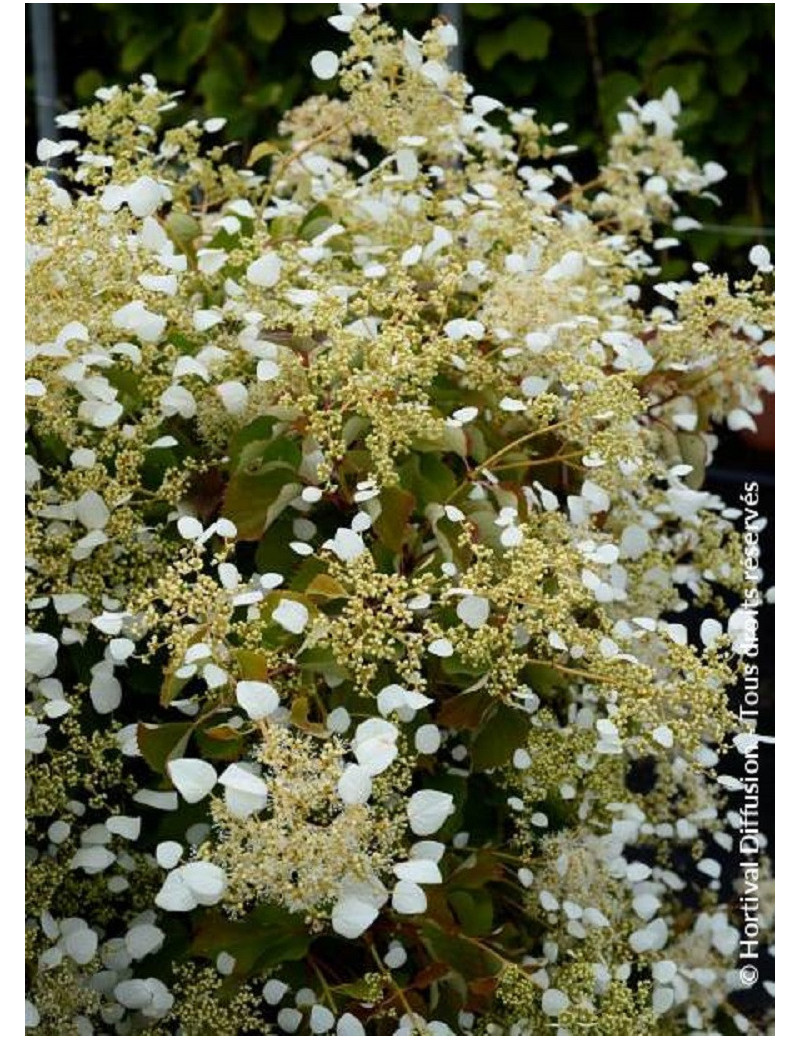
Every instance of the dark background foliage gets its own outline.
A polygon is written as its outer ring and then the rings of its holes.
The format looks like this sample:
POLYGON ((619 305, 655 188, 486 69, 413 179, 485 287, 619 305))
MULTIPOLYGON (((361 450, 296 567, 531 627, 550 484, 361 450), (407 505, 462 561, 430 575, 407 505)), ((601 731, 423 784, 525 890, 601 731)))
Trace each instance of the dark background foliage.
MULTIPOLYGON (((674 86, 685 105, 680 128, 691 155, 721 162, 730 173, 720 190, 725 208, 698 214, 711 227, 693 234, 694 255, 739 267, 753 241, 770 240, 774 214, 774 4, 462 4, 464 69, 478 90, 516 105, 534 105, 545 120, 569 122, 587 171, 628 96, 654 96, 674 86)), ((270 135, 283 111, 308 93, 327 88, 310 73, 309 58, 322 47, 340 47, 346 39, 328 26, 324 18, 338 9, 335 4, 53 4, 59 110, 88 101, 97 87, 112 82, 126 83, 145 71, 154 73, 164 86, 185 91, 186 104, 193 112, 228 116, 227 135, 247 146, 270 135)), ((437 4, 384 4, 394 22, 420 33, 437 13, 437 4)), ((33 76, 28 77, 29 150, 36 140, 33 76)))

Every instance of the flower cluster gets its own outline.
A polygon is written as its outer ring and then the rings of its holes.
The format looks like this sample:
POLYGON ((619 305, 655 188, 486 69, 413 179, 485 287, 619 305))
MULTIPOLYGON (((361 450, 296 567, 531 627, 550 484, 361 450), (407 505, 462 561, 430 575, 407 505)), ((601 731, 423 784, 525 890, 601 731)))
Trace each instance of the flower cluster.
POLYGON ((756 248, 753 278, 735 285, 697 263, 687 281, 661 281, 659 259, 691 224, 680 202, 709 191, 725 171, 686 158, 675 135, 680 106, 674 91, 623 113, 605 165, 589 185, 575 182, 563 128, 479 94, 447 64, 455 30, 439 22, 419 41, 360 4, 344 4, 330 24, 349 39, 345 50, 315 55, 314 75, 339 82, 340 97, 315 97, 285 117, 280 142, 257 145, 243 169, 213 139, 221 120, 175 124, 175 102, 149 76, 127 90, 103 89, 89 108, 59 117, 66 139, 42 142, 28 182, 26 746, 28 750, 27 1024, 30 1035, 458 1034, 638 1035, 758 1031, 736 1007, 738 920, 719 875, 734 823, 716 767, 737 724, 726 699, 743 649, 740 628, 715 620, 745 587, 737 512, 701 486, 721 428, 751 427, 771 386, 771 261, 756 248))

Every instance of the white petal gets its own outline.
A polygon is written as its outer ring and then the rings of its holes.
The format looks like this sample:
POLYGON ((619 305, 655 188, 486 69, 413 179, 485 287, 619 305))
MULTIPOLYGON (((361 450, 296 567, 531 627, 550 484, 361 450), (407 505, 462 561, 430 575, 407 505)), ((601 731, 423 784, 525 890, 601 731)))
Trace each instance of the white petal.
POLYGON ((140 1010, 147 1007, 151 1003, 152 995, 147 983, 141 979, 127 979, 117 984, 113 989, 114 996, 121 1005, 132 1010, 140 1010))
POLYGON ((158 844, 156 848, 156 858, 159 865, 165 869, 171 869, 177 865, 183 853, 183 848, 178 842, 172 841, 165 841, 158 844))
POLYGON ((348 896, 338 901, 333 909, 331 920, 332 926, 335 932, 349 939, 355 939, 370 927, 378 915, 378 909, 363 900, 352 896, 348 896))
POLYGON ((570 1002, 568 996, 559 989, 549 988, 544 993, 542 997, 542 1009, 546 1015, 556 1017, 568 1007, 570 1002))
POLYGON ((397 745, 384 737, 374 737, 359 743, 355 749, 355 755, 359 764, 371 776, 375 776, 386 770, 398 755, 397 745))
POLYGON ((246 272, 247 282, 260 287, 267 288, 274 286, 279 280, 282 266, 280 257, 274 253, 267 253, 249 265, 246 272))
POLYGON ((345 562, 349 562, 358 557, 365 549, 365 543, 359 534, 348 528, 339 527, 336 532, 334 538, 325 542, 325 547, 331 549, 339 559, 345 562))
POLYGON ((272 714, 279 706, 279 697, 273 686, 268 683, 255 681, 239 681, 236 688, 236 695, 238 703, 246 712, 251 719, 260 719, 272 714))
POLYGON ((80 523, 89 530, 101 529, 105 527, 110 516, 110 512, 102 498, 96 491, 87 491, 76 501, 76 516, 80 523))
POLYGON ((438 750, 441 744, 441 734, 437 726, 433 724, 425 724, 417 729, 414 739, 415 747, 418 752, 422 754, 435 754, 438 750))
POLYGON ((212 905, 218 901, 224 892, 227 885, 227 878, 221 867, 205 861, 195 861, 179 869, 182 873, 182 877, 201 905, 212 905))
POLYGON ((393 871, 399 880, 412 881, 418 884, 433 884, 442 882, 442 876, 438 864, 432 860, 419 858, 397 863, 393 867, 393 871))
POLYGON ((407 814, 411 829, 416 835, 425 836, 435 833, 455 809, 453 798, 450 794, 430 789, 426 789, 414 793, 411 797, 407 806, 407 814))
POLYGON ((220 777, 220 783, 225 786, 225 798, 227 807, 234 815, 243 818, 262 811, 268 802, 268 789, 263 779, 236 764, 231 764, 220 777))
POLYGON ((217 773, 212 765, 200 759, 184 758, 178 758, 167 763, 167 772, 176 788, 188 803, 197 803, 208 795, 217 782, 217 773))
POLYGON ((337 1023, 336 1036, 362 1036, 366 1035, 362 1023, 352 1014, 347 1012, 340 1017, 337 1023))
POLYGON ((749 261, 760 271, 767 272, 772 270, 772 264, 769 250, 763 245, 758 244, 752 247, 748 255, 749 261))
POLYGON ((304 604, 293 600, 282 599, 271 615, 272 619, 286 630, 294 634, 298 634, 303 631, 308 622, 309 616, 308 610, 304 604))
POLYGON ((131 957, 138 960, 159 949, 165 939, 165 934, 161 929, 150 923, 145 923, 133 926, 125 936, 125 944, 131 957))
POLYGON ((407 914, 414 914, 423 913, 427 908, 427 898, 423 889, 413 881, 401 880, 394 887, 392 895, 392 906, 398 913, 407 914))
POLYGON ((42 677, 50 675, 55 669, 57 661, 58 641, 52 636, 46 633, 25 633, 25 670, 37 676, 42 677))
POLYGON ((270 979, 263 985, 262 993, 265 1000, 269 1005, 273 1006, 279 1004, 288 990, 288 985, 280 980, 276 979, 270 979))
POLYGON ((338 70, 339 64, 338 56, 333 52, 329 50, 324 50, 315 54, 311 60, 311 68, 315 76, 320 79, 325 80, 333 78, 338 70))
POLYGON ((470 628, 477 629, 483 626, 488 619, 490 610, 490 603, 485 597, 471 595, 463 598, 459 601, 456 610, 458 617, 470 628))
POLYGON ((128 205, 135 216, 142 218, 152 215, 164 200, 170 197, 169 190, 149 176, 142 176, 127 187, 126 192, 128 205))
POLYGON ((372 791, 371 775, 368 769, 360 765, 348 764, 345 769, 337 784, 337 789, 339 796, 346 805, 364 804, 368 801, 372 791))
POLYGON ((96 711, 101 714, 108 714, 114 711, 121 704, 122 692, 120 683, 113 675, 106 672, 100 672, 94 676, 90 685, 90 698, 96 711))
POLYGON ((201 523, 197 518, 190 516, 183 516, 178 519, 177 525, 179 532, 183 538, 193 540, 202 536, 203 532, 203 527, 201 523))
POLYGON ((74 929, 62 939, 65 951, 77 964, 82 965, 88 964, 93 958, 97 949, 98 939, 96 932, 85 926, 74 929))

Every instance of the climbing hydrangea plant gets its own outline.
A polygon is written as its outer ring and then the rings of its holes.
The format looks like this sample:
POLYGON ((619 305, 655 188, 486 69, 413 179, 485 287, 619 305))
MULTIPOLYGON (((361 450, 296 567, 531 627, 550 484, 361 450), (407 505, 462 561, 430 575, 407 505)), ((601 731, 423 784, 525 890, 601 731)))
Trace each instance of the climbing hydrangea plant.
POLYGON ((749 427, 771 382, 771 261, 765 249, 753 250, 753 279, 736 285, 696 263, 694 281, 660 282, 656 259, 688 225, 680 200, 709 190, 725 171, 687 158, 674 134, 680 104, 673 91, 621 114, 607 162, 590 185, 573 182, 564 130, 475 92, 446 62, 455 31, 438 23, 420 40, 398 33, 362 4, 343 4, 331 25, 350 38, 346 50, 315 55, 313 73, 340 87, 287 113, 279 143, 256 146, 242 170, 212 140, 221 120, 170 125, 174 101, 148 76, 128 90, 100 90, 92 107, 60 117, 68 139, 42 142, 28 181, 27 479, 28 1032, 34 1035, 495 1034, 656 1035, 755 1029, 736 1008, 738 921, 719 876, 733 826, 718 756, 737 727, 726 696, 747 638, 741 610, 725 621, 722 594, 745 590, 738 513, 701 487, 718 426, 749 427), (678 619, 690 606, 705 617, 697 639, 678 619))

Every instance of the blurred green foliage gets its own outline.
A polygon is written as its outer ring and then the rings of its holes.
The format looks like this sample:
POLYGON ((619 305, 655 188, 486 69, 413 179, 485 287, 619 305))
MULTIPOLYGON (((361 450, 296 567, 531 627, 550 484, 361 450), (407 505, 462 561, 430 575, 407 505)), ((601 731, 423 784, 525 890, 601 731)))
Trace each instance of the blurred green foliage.
MULTIPOLYGON (((724 217, 710 207, 700 215, 708 222, 738 226, 741 231, 695 233, 693 246, 700 257, 735 260, 759 237, 745 229, 772 225, 774 216, 774 4, 463 4, 464 68, 477 90, 517 105, 534 105, 545 120, 569 122, 582 149, 576 165, 589 176, 594 156, 628 96, 654 96, 673 86, 685 105, 680 127, 689 151, 702 161, 714 158, 728 169, 730 178, 721 185, 724 217)), ((185 91, 186 104, 198 113, 228 116, 227 136, 248 146, 273 132, 282 111, 309 92, 327 88, 310 73, 309 59, 319 48, 341 46, 346 39, 326 25, 325 17, 338 9, 335 4, 54 4, 60 92, 64 110, 89 99, 98 85, 129 81, 148 70, 165 86, 185 91)), ((393 21, 418 33, 436 15, 436 4, 385 4, 393 21)))

